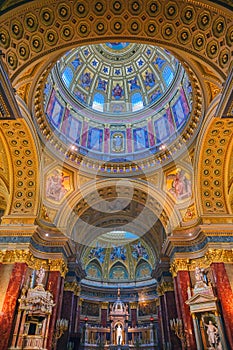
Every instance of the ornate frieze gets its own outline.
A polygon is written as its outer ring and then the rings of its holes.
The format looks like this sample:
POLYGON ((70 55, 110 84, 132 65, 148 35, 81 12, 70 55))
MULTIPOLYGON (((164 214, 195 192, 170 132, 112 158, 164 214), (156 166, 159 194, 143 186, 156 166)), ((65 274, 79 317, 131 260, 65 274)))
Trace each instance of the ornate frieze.
POLYGON ((220 263, 218 262, 227 263, 233 263, 233 249, 228 250, 220 249, 209 249, 205 254, 204 256, 196 259, 174 259, 173 264, 172 262, 170 270, 174 278, 176 276, 179 271, 194 271, 196 267, 201 267, 205 268, 209 267, 212 263, 220 263))
POLYGON ((59 271, 61 274, 64 278, 67 272, 67 267, 65 262, 62 258, 58 259, 41 259, 34 257, 32 253, 28 250, 3 250, 5 251, 0 251, 0 263, 9 264, 15 263, 17 262, 26 263, 30 268, 35 269, 39 269, 42 265, 46 270, 51 271, 59 271))

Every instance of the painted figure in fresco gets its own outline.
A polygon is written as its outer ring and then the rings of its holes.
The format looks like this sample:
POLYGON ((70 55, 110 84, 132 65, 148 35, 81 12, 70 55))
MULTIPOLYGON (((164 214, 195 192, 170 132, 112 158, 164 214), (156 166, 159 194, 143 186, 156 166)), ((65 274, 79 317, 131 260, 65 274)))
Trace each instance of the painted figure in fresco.
POLYGON ((184 170, 180 169, 175 173, 177 174, 172 174, 168 175, 168 179, 171 178, 173 179, 172 183, 172 187, 169 190, 170 193, 174 195, 176 199, 183 199, 189 197, 191 194, 191 182, 186 176, 184 170))
POLYGON ((106 91, 106 87, 108 82, 106 80, 99 78, 98 81, 97 89, 100 90, 106 91))
POLYGON ((113 151, 117 152, 121 152, 123 149, 123 138, 122 134, 121 134, 117 133, 119 134, 114 134, 113 137, 113 151))
POLYGON ((132 91, 136 89, 140 89, 140 87, 137 83, 137 79, 138 81, 137 77, 134 77, 134 78, 128 81, 128 82, 130 85, 130 90, 132 91))
POLYGON ((135 244, 131 246, 133 247, 132 256, 137 260, 141 257, 145 258, 143 259, 148 259, 149 257, 147 252, 145 248, 141 243, 141 241, 139 241, 135 244))
POLYGON ((122 246, 113 246, 112 251, 110 255, 110 260, 121 259, 124 261, 126 260, 126 249, 122 246))
POLYGON ((122 97, 123 95, 123 89, 119 84, 118 82, 114 88, 113 87, 112 94, 115 99, 118 99, 122 97))
POLYGON ((92 80, 91 77, 90 72, 86 72, 82 74, 81 77, 81 86, 85 88, 87 87, 91 87, 90 86, 92 80))
POLYGON ((146 86, 153 87, 155 84, 155 77, 153 73, 151 72, 146 71, 145 74, 145 78, 144 82, 146 86))
POLYGON ((64 174, 59 172, 58 170, 54 170, 53 174, 51 175, 47 178, 46 189, 46 195, 47 197, 56 201, 60 201, 64 196, 66 194, 67 190, 64 185, 64 182, 65 178, 64 174))
POLYGON ((89 258, 91 258, 95 257, 102 263, 104 262, 105 254, 105 248, 100 246, 99 245, 97 241, 96 246, 96 247, 95 247, 91 249, 89 254, 89 258))
POLYGON ((122 343, 122 329, 119 323, 116 329, 117 333, 116 331, 117 337, 117 345, 121 345, 122 343))

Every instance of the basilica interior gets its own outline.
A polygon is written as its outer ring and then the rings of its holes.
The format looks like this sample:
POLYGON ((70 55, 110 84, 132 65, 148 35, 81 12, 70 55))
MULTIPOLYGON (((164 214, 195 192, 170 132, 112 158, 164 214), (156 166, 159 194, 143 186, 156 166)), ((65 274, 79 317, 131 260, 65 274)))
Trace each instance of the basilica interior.
POLYGON ((0 6, 1 25, 0 32, 0 342, 0 350, 139 350, 233 350, 233 69, 233 0, 8 0, 2 0, 0 6))

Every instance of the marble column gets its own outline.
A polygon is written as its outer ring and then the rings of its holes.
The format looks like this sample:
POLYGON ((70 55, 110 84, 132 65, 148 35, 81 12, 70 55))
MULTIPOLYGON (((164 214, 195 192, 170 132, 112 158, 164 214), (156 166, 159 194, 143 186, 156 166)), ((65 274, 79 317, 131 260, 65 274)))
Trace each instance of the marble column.
POLYGON ((63 284, 64 279, 61 276, 60 272, 58 271, 50 271, 48 277, 47 284, 47 288, 52 294, 55 305, 53 308, 53 310, 50 321, 48 337, 47 344, 47 349, 50 350, 52 349, 53 335, 55 330, 56 324, 56 320, 60 318, 61 306, 61 299, 63 295, 63 290, 64 282, 63 284))
POLYGON ((174 291, 170 291, 165 291, 164 294, 164 304, 166 315, 167 315, 166 320, 166 326, 167 330, 168 340, 171 346, 171 349, 176 350, 180 350, 181 348, 181 343, 177 336, 175 335, 174 331, 171 330, 170 324, 170 320, 174 318, 176 319, 177 317, 177 313, 175 300, 175 296, 174 291))
POLYGON ((101 325, 102 327, 106 327, 107 325, 107 316, 108 306, 108 302, 103 302, 101 305, 101 325))
POLYGON ((211 269, 213 273, 215 286, 216 286, 217 296, 220 302, 222 311, 222 315, 224 320, 226 336, 229 343, 229 348, 233 349, 233 299, 233 293, 224 264, 225 263, 212 263, 211 265, 211 269))
POLYGON ((57 350, 60 350, 65 349, 69 340, 69 336, 71 332, 72 325, 75 311, 74 304, 74 292, 72 291, 65 290, 63 293, 63 300, 61 314, 61 318, 66 319, 69 321, 68 330, 64 332, 63 336, 60 338, 57 344, 57 350))
MULTIPOLYGON (((0 340, 0 350, 6 350, 10 344, 9 343, 11 332, 13 329, 13 325, 14 317, 16 309, 17 301, 20 295, 21 288, 25 282, 25 277, 27 269, 27 265, 24 263, 14 263, 13 267, 9 281, 6 291, 4 300, 0 316, 0 329, 1 333, 0 340)), ((1 266, 4 268, 4 265, 1 266)))
POLYGON ((192 319, 189 308, 189 306, 185 303, 188 298, 188 291, 187 293, 188 288, 191 284, 189 273, 188 271, 178 271, 177 274, 177 288, 176 293, 178 293, 177 297, 179 300, 180 313, 182 317, 183 324, 186 335, 187 343, 187 349, 190 350, 196 350, 197 348, 196 344, 194 331, 192 319))
POLYGON ((161 327, 163 331, 162 336, 162 345, 164 349, 167 349, 167 345, 169 341, 168 340, 168 330, 166 325, 168 321, 167 318, 165 307, 164 300, 164 295, 160 295, 159 299, 160 301, 160 305, 161 323, 161 327))
POLYGON ((135 327, 137 324, 137 303, 133 302, 132 303, 128 303, 130 304, 131 316, 131 323, 132 327, 135 327))

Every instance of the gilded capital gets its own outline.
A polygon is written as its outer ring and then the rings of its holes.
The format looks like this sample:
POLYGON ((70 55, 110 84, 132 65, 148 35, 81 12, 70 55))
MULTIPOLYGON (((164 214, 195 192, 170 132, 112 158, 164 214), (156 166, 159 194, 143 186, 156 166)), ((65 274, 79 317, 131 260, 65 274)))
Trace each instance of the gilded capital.
POLYGON ((174 291, 174 286, 172 280, 171 282, 163 281, 162 283, 158 285, 157 290, 159 295, 161 296, 165 294, 165 293, 170 291, 174 291))
POLYGON ((188 268, 190 261, 189 259, 175 259, 171 265, 170 272, 171 272, 173 277, 175 277, 176 276, 178 271, 188 271, 188 268))
POLYGON ((79 296, 81 291, 81 286, 76 282, 72 281, 74 282, 65 282, 64 287, 64 291, 70 291, 74 293, 74 295, 79 296))

